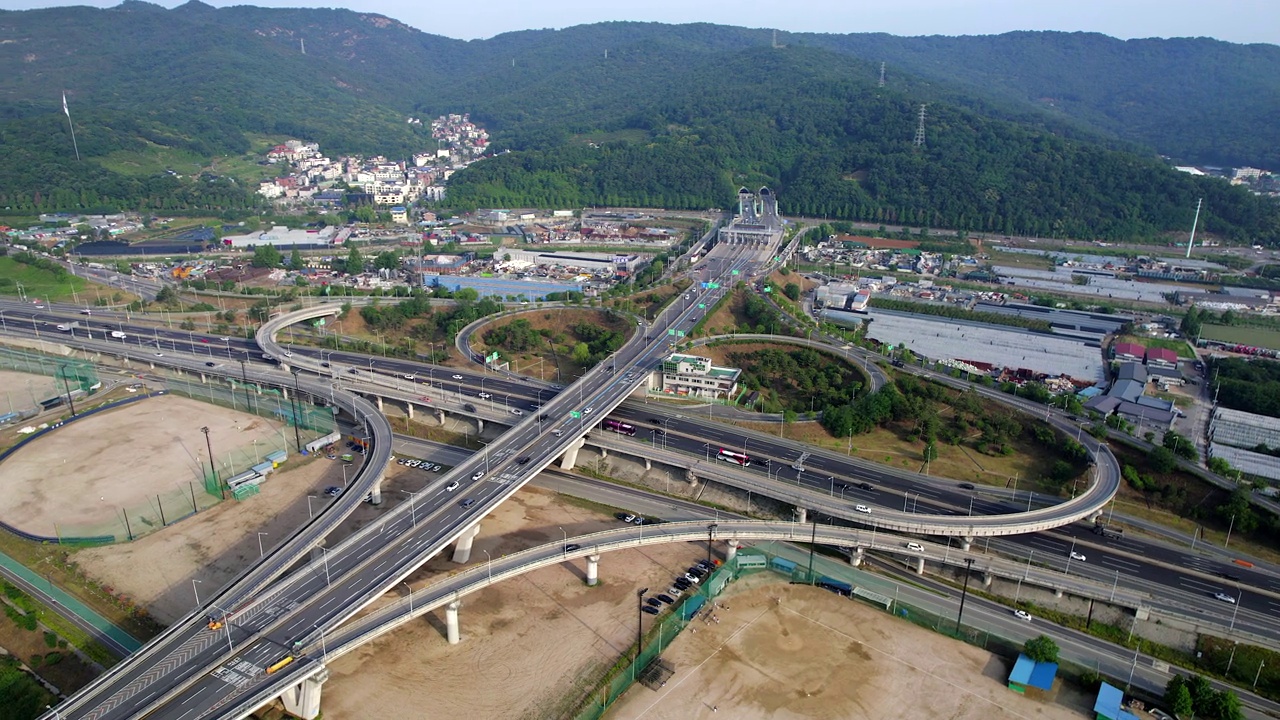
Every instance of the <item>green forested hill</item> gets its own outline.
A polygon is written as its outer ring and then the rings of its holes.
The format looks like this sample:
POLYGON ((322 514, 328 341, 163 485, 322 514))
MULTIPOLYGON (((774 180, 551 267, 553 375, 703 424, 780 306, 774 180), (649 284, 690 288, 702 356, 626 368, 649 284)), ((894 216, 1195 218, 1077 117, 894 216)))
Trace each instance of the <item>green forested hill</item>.
POLYGON ((223 179, 122 176, 97 164, 107 154, 161 147, 206 157, 244 152, 250 134, 316 140, 327 153, 376 152, 399 158, 430 143, 424 128, 405 124, 406 117, 468 111, 510 152, 456 174, 450 200, 461 205, 565 205, 620 202, 685 207, 724 206, 740 184, 777 186, 786 211, 866 220, 1067 236, 1133 237, 1189 228, 1195 198, 1206 197, 1205 227, 1230 238, 1276 240, 1280 235, 1275 205, 1218 182, 1173 173, 1155 158, 1159 138, 1190 154, 1189 135, 1228 154, 1266 157, 1244 127, 1276 97, 1260 97, 1275 77, 1250 79, 1228 65, 1236 57, 1251 71, 1269 68, 1276 48, 1200 41, 1144 41, 1138 45, 1090 35, 1027 33, 985 38, 897 38, 879 35, 786 35, 787 48, 770 48, 768 31, 708 25, 614 23, 507 34, 469 43, 424 33, 382 16, 340 10, 215 8, 193 1, 172 10, 132 0, 112 9, 68 8, 0 13, 0 93, 10 101, 0 105, 0 206, 22 211, 111 205, 240 210, 255 203, 249 191, 223 179), (1198 105, 1171 119, 1172 90, 1206 64, 1220 69, 1218 90, 1186 92, 1198 105), (63 88, 71 101, 84 162, 75 164, 59 100, 63 88), (1208 128, 1219 103, 1234 99, 1243 119, 1208 128), (918 103, 929 102, 926 145, 912 147, 918 103), (875 87, 880 59, 891 62, 888 87, 875 87), (1123 122, 1150 107, 1146 126, 1123 122))

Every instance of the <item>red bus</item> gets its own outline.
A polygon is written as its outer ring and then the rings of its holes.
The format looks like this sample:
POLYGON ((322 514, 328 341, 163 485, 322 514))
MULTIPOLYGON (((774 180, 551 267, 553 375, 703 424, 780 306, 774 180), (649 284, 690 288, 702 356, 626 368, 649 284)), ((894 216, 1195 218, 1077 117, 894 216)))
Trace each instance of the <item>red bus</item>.
POLYGON ((634 437, 636 430, 635 426, 615 420, 606 418, 601 424, 602 429, 634 437))
POLYGON ((750 466, 751 462, 751 458, 745 454, 721 448, 718 454, 718 459, 738 464, 744 467, 750 466))

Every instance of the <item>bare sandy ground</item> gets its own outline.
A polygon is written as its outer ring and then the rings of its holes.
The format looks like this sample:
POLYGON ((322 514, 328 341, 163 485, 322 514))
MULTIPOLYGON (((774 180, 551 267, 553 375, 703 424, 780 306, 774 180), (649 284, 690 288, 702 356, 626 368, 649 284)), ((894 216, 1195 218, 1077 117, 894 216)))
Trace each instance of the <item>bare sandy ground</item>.
POLYGON ((1008 691, 1005 681, 1012 664, 979 648, 953 641, 872 608, 816 588, 781 584, 768 572, 742 579, 719 598, 718 624, 696 619, 663 655, 677 670, 666 686, 655 691, 634 685, 605 716, 611 720, 679 720, 720 717, 748 720, 817 718, 921 720, 984 720, 990 718, 1037 718, 1048 720, 1088 717, 1093 700, 1073 691, 1061 691, 1055 704, 1045 702, 1008 691))
POLYGON ((194 490, 199 505, 203 491, 202 466, 208 463, 205 438, 200 428, 207 425, 216 457, 221 465, 229 452, 253 452, 253 440, 258 440, 264 452, 278 446, 281 423, 173 395, 150 399, 83 419, 33 442, 4 462, 4 492, 0 494, 0 519, 23 530, 46 535, 77 533, 79 529, 113 528, 122 536, 124 528, 118 520, 123 509, 158 518, 155 496, 160 495, 169 503, 168 518, 191 511, 190 491, 194 490))
POLYGON ((319 513, 327 501, 323 496, 323 487, 341 483, 341 464, 320 458, 307 461, 303 466, 273 474, 261 486, 261 493, 241 501, 229 500, 136 541, 79 551, 72 560, 98 581, 133 598, 161 622, 172 623, 194 608, 193 579, 202 598, 210 597, 259 556, 258 532, 266 533, 261 539, 264 551, 286 538, 308 518, 308 495, 316 496, 310 502, 314 511, 319 513))
POLYGON ((55 395, 55 380, 50 376, 6 370, 0 370, 0 407, 0 414, 37 407, 39 401, 55 395))

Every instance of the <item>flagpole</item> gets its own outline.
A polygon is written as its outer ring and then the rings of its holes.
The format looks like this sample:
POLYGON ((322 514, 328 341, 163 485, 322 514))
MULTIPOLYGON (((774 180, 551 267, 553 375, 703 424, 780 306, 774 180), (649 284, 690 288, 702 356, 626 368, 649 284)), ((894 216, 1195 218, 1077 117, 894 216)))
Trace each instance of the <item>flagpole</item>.
POLYGON ((78 151, 78 144, 74 132, 74 127, 70 115, 65 92, 64 90, 62 96, 62 107, 67 117, 77 161, 80 162, 80 157, 78 151))

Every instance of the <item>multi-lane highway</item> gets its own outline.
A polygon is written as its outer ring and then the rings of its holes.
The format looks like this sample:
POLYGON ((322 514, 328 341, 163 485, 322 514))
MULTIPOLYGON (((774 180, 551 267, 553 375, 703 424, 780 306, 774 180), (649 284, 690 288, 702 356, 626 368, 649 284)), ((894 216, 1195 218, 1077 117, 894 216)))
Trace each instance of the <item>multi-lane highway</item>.
MULTIPOLYGON (((337 546, 321 550, 318 556, 272 585, 269 591, 226 612, 228 622, 221 628, 194 631, 216 662, 202 656, 149 652, 129 666, 138 676, 154 673, 159 664, 180 660, 180 667, 164 672, 165 682, 150 682, 145 702, 124 704, 93 703, 93 696, 104 697, 101 688, 78 697, 65 714, 78 717, 125 717, 150 710, 152 716, 181 718, 214 715, 219 708, 259 691, 270 677, 261 670, 292 656, 295 648, 311 646, 319 634, 333 629, 456 538, 466 538, 482 517, 540 470, 571 447, 626 395, 668 350, 665 329, 695 319, 697 305, 715 302, 707 291, 695 291, 690 298, 655 319, 652 330, 646 328, 613 357, 614 374, 599 368, 522 419, 497 442, 412 497, 409 504, 387 513, 385 523, 370 526, 337 546)), ((166 341, 175 355, 184 345, 209 359, 169 358, 165 361, 236 377, 237 347, 241 353, 253 347, 228 338, 206 343, 193 334, 155 330, 148 341, 115 323, 123 338, 110 338, 108 324, 93 319, 84 324, 97 330, 91 344, 117 342, 131 351, 164 359, 166 341)), ((269 334, 257 338, 264 349, 290 363, 333 378, 342 362, 353 368, 370 360, 327 352, 322 360, 288 356, 269 334)), ((815 487, 826 481, 834 495, 836 473, 853 480, 863 471, 825 458, 813 458, 791 479, 815 487)), ((514 397, 527 398, 527 383, 491 378, 486 393, 496 396, 500 386, 506 408, 514 397)), ((663 426, 663 444, 695 442, 681 427, 688 419, 654 416, 663 426)), ((786 463, 795 449, 783 443, 749 448, 752 454, 786 463)), ((723 271, 749 270, 754 260, 740 250, 726 250, 723 271)), ((315 658, 296 657, 276 677, 306 677, 315 658)), ((319 398, 334 391, 336 383, 309 381, 307 390, 319 398)), ((444 391, 463 392, 469 373, 462 380, 438 381, 444 391)), ((394 361, 373 359, 369 371, 385 363, 393 375, 403 368, 394 361)), ((703 436, 702 442, 730 445, 726 438, 703 436)), ((882 470, 878 484, 897 482, 882 470)), ((930 507, 916 496, 915 509, 930 507)), ((713 432, 690 424, 689 432, 713 432)), ((27 320, 28 325, 48 321, 38 317, 27 320)), ((279 374, 255 369, 251 380, 264 373, 279 374)), ((435 382, 434 371, 428 371, 428 382, 435 382)), ((297 543, 304 550, 316 544, 297 543)))

